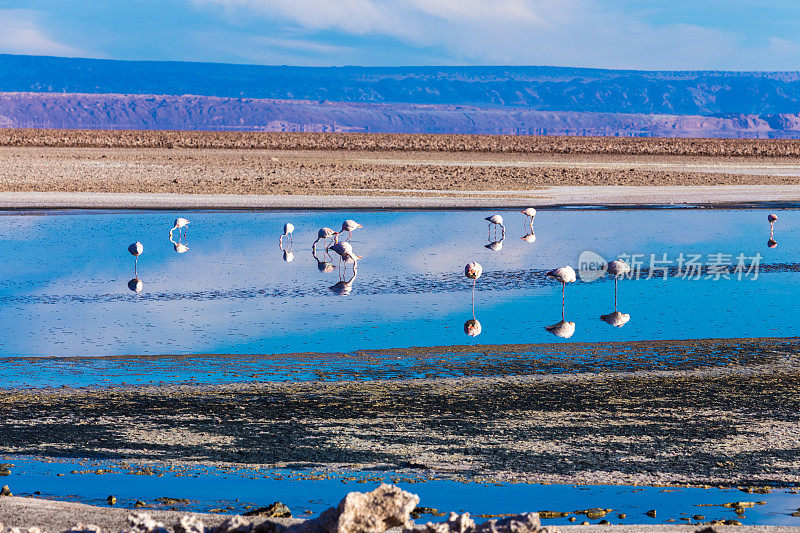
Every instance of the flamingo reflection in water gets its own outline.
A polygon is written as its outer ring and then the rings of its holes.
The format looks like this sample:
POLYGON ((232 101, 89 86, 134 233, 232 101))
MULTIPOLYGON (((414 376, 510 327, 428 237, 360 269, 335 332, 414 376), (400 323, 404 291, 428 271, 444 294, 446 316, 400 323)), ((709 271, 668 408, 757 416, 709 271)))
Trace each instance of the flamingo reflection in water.
POLYGON ((485 249, 486 248, 492 251, 501 251, 503 247, 504 236, 504 232, 500 240, 492 241, 485 245, 485 249))
POLYGON ((358 270, 354 266, 352 276, 348 279, 344 279, 342 274, 343 270, 340 270, 340 280, 335 284, 328 288, 336 295, 341 296, 345 296, 351 294, 353 287, 353 283, 357 276, 358 270))
POLYGON ((182 254, 189 250, 187 236, 179 233, 177 242, 174 240, 171 232, 169 239, 173 246, 175 252, 182 254))
POLYGON ((316 247, 312 246, 312 256, 317 263, 317 267, 320 272, 325 273, 330 273, 334 271, 336 267, 333 264, 327 248, 324 250, 321 260, 317 255, 316 247))
POLYGON ((530 232, 525 235, 521 237, 521 239, 528 243, 533 243, 536 241, 536 237, 535 233, 531 230, 530 232))
POLYGON ((777 246, 777 242, 774 238, 774 224, 778 219, 777 215, 773 214, 768 214, 768 221, 770 224, 770 237, 767 244, 769 248, 774 248, 777 246))
POLYGON ((568 265, 548 272, 547 276, 555 279, 562 283, 562 319, 558 323, 544 328, 549 332, 561 338, 569 338, 575 333, 575 323, 566 321, 565 318, 565 287, 567 283, 575 282, 577 278, 574 269, 568 265))
POLYGON ((179 234, 179 238, 182 234, 184 235, 188 233, 188 227, 189 221, 185 218, 180 217, 175 219, 173 228, 169 232, 171 241, 172 233, 177 229, 179 234))
POLYGON ((294 261, 293 244, 291 240, 289 242, 288 248, 284 248, 283 242, 279 240, 279 247, 283 254, 283 260, 288 263, 294 261))
POLYGON ((476 280, 482 276, 482 266, 478 263, 473 261, 465 266, 465 277, 473 281, 472 292, 472 319, 467 320, 464 325, 464 333, 472 337, 477 337, 482 331, 482 327, 479 321, 475 317, 475 294, 476 280))

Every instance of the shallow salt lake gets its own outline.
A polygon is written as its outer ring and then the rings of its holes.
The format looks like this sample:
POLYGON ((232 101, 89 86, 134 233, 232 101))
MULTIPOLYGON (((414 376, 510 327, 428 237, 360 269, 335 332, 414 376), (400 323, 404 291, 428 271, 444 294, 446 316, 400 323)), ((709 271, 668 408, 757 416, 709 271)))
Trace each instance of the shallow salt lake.
POLYGON ((536 242, 525 242, 524 214, 505 211, 507 232, 500 251, 485 248, 490 241, 484 213, 475 211, 327 212, 120 212, 2 213, 0 226, 0 356, 86 356, 226 353, 230 354, 340 352, 368 349, 483 344, 620 341, 670 339, 798 336, 800 329, 794 298, 800 279, 798 255, 800 211, 778 209, 777 248, 768 248, 767 210, 622 210, 564 209, 540 211, 534 224, 536 242), (642 254, 643 266, 648 268, 651 254, 671 262, 670 278, 620 280, 618 310, 632 317, 622 328, 612 327, 598 318, 614 310, 614 282, 610 279, 570 284, 566 291, 566 320, 575 322, 575 333, 563 340, 544 329, 561 320, 561 286, 544 276, 545 271, 567 264, 577 266, 580 253, 588 249, 609 260, 621 254, 642 254), (353 218, 365 226, 352 234, 354 251, 363 257, 351 286, 334 291, 340 271, 321 272, 310 248, 320 226, 338 228, 344 218, 353 218), (700 256, 703 265, 720 252, 733 264, 741 253, 751 262, 758 253, 761 271, 757 279, 684 279, 675 273, 679 254, 700 256), (475 259, 483 265, 484 275, 477 283, 475 311, 483 332, 475 339, 464 334, 464 322, 472 317, 470 285, 463 275, 464 264, 475 259), (176 253, 167 233, 177 215, 190 219, 186 253, 176 253), (139 295, 127 289, 135 264, 126 247, 137 240, 145 245, 137 269, 144 288, 139 295), (293 261, 286 262, 277 242, 285 220, 294 223, 293 261))
MULTIPOLYGON (((52 498, 104 506, 109 495, 117 497, 116 507, 133 508, 136 501, 142 501, 147 508, 162 509, 173 507, 188 511, 238 514, 279 501, 287 505, 295 517, 313 518, 352 491, 364 492, 372 490, 382 482, 394 483, 406 490, 420 496, 420 505, 443 511, 469 512, 477 521, 487 520, 489 515, 549 510, 570 513, 580 523, 585 520, 595 525, 601 518, 589 518, 573 511, 597 508, 612 509, 604 518, 615 524, 694 523, 715 520, 737 520, 744 524, 800 525, 800 518, 791 515, 800 505, 800 496, 795 489, 775 489, 766 494, 749 494, 737 489, 648 487, 641 486, 516 484, 429 480, 423 475, 406 475, 389 472, 328 472, 198 467, 163 467, 152 464, 150 475, 132 474, 142 471, 142 466, 118 461, 99 461, 68 459, 43 462, 24 457, 0 456, 3 461, 13 465, 10 475, 3 478, 15 494, 40 498, 52 498), (741 515, 723 504, 733 502, 764 502, 745 508, 741 515), (191 501, 165 504, 156 500, 164 497, 191 501), (656 517, 645 515, 651 508, 656 510, 656 517), (695 515, 705 516, 702 520, 690 519, 695 515), (617 517, 620 513, 626 513, 624 520, 617 517)), ((569 524, 568 516, 543 520, 544 524, 569 524)), ((444 517, 422 515, 416 522, 443 521, 444 517)))

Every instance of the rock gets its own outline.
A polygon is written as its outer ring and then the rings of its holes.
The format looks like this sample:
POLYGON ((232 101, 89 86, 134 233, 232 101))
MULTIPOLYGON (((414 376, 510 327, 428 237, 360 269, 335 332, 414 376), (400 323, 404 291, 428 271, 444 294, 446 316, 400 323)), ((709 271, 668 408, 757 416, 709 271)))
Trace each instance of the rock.
POLYGON ((161 497, 154 500, 165 505, 186 504, 192 503, 192 500, 187 499, 173 498, 165 497, 161 497))
POLYGON ((140 508, 145 507, 146 504, 144 502, 140 501, 137 500, 134 504, 134 508, 140 508))
POLYGON ((8 485, 4 485, 0 490, 0 496, 13 496, 8 485))
POLYGON ((743 524, 740 521, 736 520, 725 520, 724 523, 726 525, 734 525, 738 526, 743 524))
POLYGON ((697 514, 692 517, 692 519, 697 521, 704 520, 706 516, 697 514))
POLYGON ((608 520, 604 519, 598 522, 599 525, 610 525, 610 522, 608 520))
POLYGON ((650 510, 649 510, 645 513, 648 517, 655 518, 656 516, 656 510, 652 509, 650 510))
POLYGON ((716 531, 712 526, 711 528, 710 526, 696 532, 697 533, 719 533, 717 529, 716 531))
POLYGON ((80 522, 74 526, 66 531, 65 533, 101 533, 102 529, 98 526, 93 524, 84 524, 80 522))
POLYGON ((626 518, 626 514, 624 513, 620 513, 617 515, 618 519, 624 519, 626 518))
POLYGON ((195 516, 191 515, 186 515, 180 518, 179 524, 174 527, 175 533, 205 533, 205 527, 202 521, 195 516))
POLYGON ((557 528, 542 528, 539 518, 538 513, 528 513, 499 519, 491 520, 481 524, 476 524, 470 517, 468 512, 460 515, 451 512, 446 522, 440 523, 428 523, 424 525, 415 527, 407 532, 422 533, 518 533, 557 532, 557 528))
POLYGON ((235 515, 226 520, 215 529, 216 533, 248 533, 253 530, 253 524, 242 517, 243 516, 235 515))
POLYGON ((588 509, 575 511, 575 514, 582 514, 586 516, 589 520, 601 519, 605 517, 605 515, 614 510, 612 509, 597 508, 588 509))
POLYGON ((0 467, 0 476, 9 476, 11 473, 10 469, 9 469, 5 467, 0 467))
POLYGON ((320 532, 353 533, 381 533, 392 527, 411 528, 410 514, 419 502, 419 497, 403 490, 396 486, 382 483, 377 489, 367 493, 351 492, 342 500, 336 508, 330 508, 322 513, 318 518, 290 527, 286 531, 302 533, 320 532))
POLYGON ((568 519, 569 522, 575 522, 577 520, 575 516, 570 516, 568 519))
POLYGON ((115 496, 113 495, 109 495, 107 498, 107 503, 110 505, 115 505, 117 500, 115 496))
POLYGON ((153 519, 149 513, 138 512, 128 516, 128 520, 132 527, 127 533, 169 533, 163 523, 157 522, 153 519))
POLYGON ((571 513, 567 512, 549 511, 538 511, 538 515, 540 519, 549 519, 568 517, 571 513))
POLYGON ((580 525, 585 526, 587 526, 591 524, 587 521, 582 521, 580 525))
POLYGON ((244 513, 243 516, 249 517, 253 516, 266 517, 289 518, 292 516, 290 509, 285 505, 279 501, 276 501, 268 506, 255 509, 244 513))
POLYGON ((721 504, 722 507, 735 509, 740 508, 745 509, 743 508, 748 508, 756 506, 755 502, 730 502, 721 504))

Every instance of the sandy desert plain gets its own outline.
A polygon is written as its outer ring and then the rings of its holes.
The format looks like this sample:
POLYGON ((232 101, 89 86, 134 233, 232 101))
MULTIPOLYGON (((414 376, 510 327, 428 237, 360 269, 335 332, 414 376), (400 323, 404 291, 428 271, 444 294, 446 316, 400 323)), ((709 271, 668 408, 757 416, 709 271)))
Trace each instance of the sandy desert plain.
MULTIPOLYGON (((731 501, 748 505, 773 493, 792 496, 800 486, 800 370, 796 337, 716 338, 598 343, 450 345, 352 352, 380 363, 398 355, 423 360, 411 371, 387 376, 379 372, 307 380, 84 386, 42 387, 11 386, 0 391, 0 457, 7 461, 12 492, 16 459, 29 458, 42 462, 105 461, 109 470, 163 473, 171 467, 195 466, 273 471, 320 472, 321 477, 386 475, 420 481, 445 480, 467 483, 601 485, 727 489, 731 501), (490 365, 481 358, 500 353, 502 361, 490 365), (529 357, 544 350, 559 356, 529 357)), ((771 208, 797 208, 800 202, 800 141, 390 135, 0 130, 0 206, 7 214, 40 213, 42 209, 337 209, 489 209, 532 205, 547 210, 567 205, 628 207, 683 204, 711 208, 771 208)), ((636 526, 567 524, 565 515, 557 528, 593 531, 703 530, 706 519, 659 515, 674 522, 636 526)), ((0 499, 0 523, 60 529, 76 515, 52 511, 43 524, 22 509, 16 498, 0 499)), ((156 357, 181 365, 204 364, 182 354, 132 354, 124 357, 129 368, 147 368, 156 357)), ((34 370, 48 364, 47 353, 21 358, 4 352, 4 368, 34 370)), ((740 525, 738 530, 800 530, 785 519, 780 525, 740 525)), ((88 515, 112 528, 118 525, 117 509, 88 515)), ((79 373, 86 360, 77 354, 61 361, 79 373)), ((637 525, 645 516, 616 520, 616 511, 606 518, 637 525)), ((535 500, 524 511, 545 511, 535 500)), ((793 273, 792 261, 779 267, 793 273)))

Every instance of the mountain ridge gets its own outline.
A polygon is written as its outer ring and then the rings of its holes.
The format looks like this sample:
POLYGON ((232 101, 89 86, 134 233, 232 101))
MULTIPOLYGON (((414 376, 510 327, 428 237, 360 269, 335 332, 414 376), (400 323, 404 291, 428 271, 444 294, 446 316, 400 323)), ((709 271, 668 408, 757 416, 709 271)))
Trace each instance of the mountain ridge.
POLYGON ((78 93, 95 94, 155 94, 208 96, 281 100, 334 101, 343 103, 461 105, 489 108, 595 113, 665 114, 709 116, 794 114, 800 112, 800 71, 755 72, 717 71, 647 71, 538 66, 345 67, 299 67, 68 58, 0 54, 0 92, 78 93))

